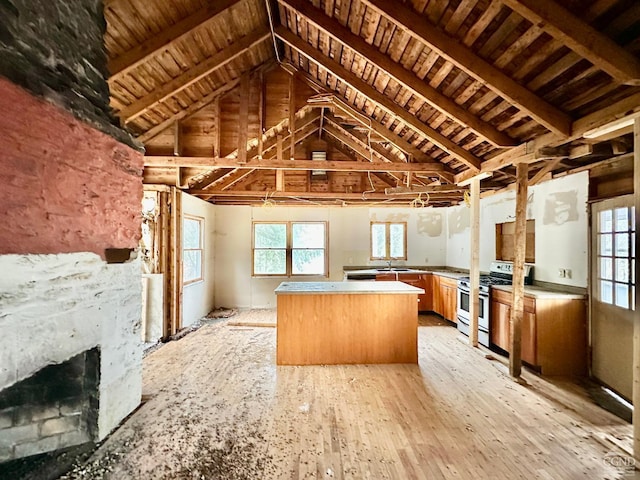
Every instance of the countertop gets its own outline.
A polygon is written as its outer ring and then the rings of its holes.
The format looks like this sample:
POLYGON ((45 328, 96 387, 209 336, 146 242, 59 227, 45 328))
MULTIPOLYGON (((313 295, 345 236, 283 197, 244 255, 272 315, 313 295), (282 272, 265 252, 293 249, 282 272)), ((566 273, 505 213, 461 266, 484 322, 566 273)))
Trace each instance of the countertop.
POLYGON ((374 268, 355 270, 345 270, 345 274, 350 275, 372 275, 392 273, 403 274, 433 274, 450 278, 457 279, 464 276, 468 276, 469 272, 464 272, 448 270, 441 270, 426 268, 422 269, 412 268, 394 267, 390 270, 386 268, 374 268))
POLYGON ((348 282, 282 282, 275 290, 276 295, 281 294, 386 294, 423 294, 425 290, 397 281, 382 281, 378 282, 362 281, 352 281, 348 282))
MULTIPOLYGON (((560 298, 565 299, 586 299, 586 294, 568 292, 557 289, 533 285, 524 285, 524 291, 525 295, 535 298, 544 299, 560 298)), ((493 285, 491 288, 508 292, 512 292, 512 285, 502 286, 493 285)))

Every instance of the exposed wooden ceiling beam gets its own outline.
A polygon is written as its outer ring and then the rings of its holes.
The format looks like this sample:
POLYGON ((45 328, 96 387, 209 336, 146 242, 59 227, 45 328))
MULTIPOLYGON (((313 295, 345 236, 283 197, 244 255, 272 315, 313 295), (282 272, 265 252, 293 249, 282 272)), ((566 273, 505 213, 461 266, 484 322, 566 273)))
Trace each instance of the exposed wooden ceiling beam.
POLYGON ((391 160, 385 157, 381 159, 379 153, 369 149, 369 147, 360 143, 359 140, 349 135, 342 127, 337 125, 328 119, 324 126, 324 131, 339 141, 345 144, 364 159, 373 163, 381 161, 386 162, 391 162, 391 160))
POLYGON ((224 177, 220 179, 220 181, 215 184, 215 190, 227 190, 235 184, 252 174, 256 170, 250 169, 235 169, 224 177))
MULTIPOLYGON (((358 201, 379 200, 389 200, 389 196, 382 192, 378 193, 367 193, 315 192, 286 191, 280 192, 275 191, 271 192, 244 190, 201 191, 193 190, 188 193, 196 196, 250 198, 264 199, 266 195, 270 199, 275 199, 280 198, 285 199, 292 198, 338 200, 354 200, 358 201)), ((459 199, 461 194, 453 192, 454 193, 440 193, 430 196, 430 200, 437 201, 459 199)))
POLYGON ((537 121, 552 131, 567 136, 571 134, 571 117, 522 86, 493 65, 477 55, 473 51, 433 25, 422 16, 410 8, 399 2, 390 2, 386 0, 362 0, 420 41, 426 43, 440 55, 458 67, 484 84, 496 93, 527 113, 537 121))
POLYGON ((558 158, 547 161, 544 165, 529 181, 529 186, 533 186, 540 182, 544 177, 558 166, 562 162, 563 158, 558 158))
POLYGON ((412 187, 400 186, 392 188, 387 188, 384 192, 388 195, 409 195, 419 193, 449 193, 456 192, 458 193, 468 191, 468 187, 463 187, 455 185, 426 185, 428 186, 412 187))
POLYGON ((204 7, 169 27, 123 54, 108 61, 108 68, 111 74, 109 82, 118 81, 126 74, 152 57, 164 51, 190 35, 197 29, 205 26, 217 18, 224 11, 241 0, 219 0, 221 1, 210 2, 204 7))
POLYGON ((305 0, 278 0, 283 4, 287 6, 325 33, 363 57, 403 86, 411 91, 437 110, 472 130, 496 146, 516 146, 518 142, 486 122, 477 117, 448 97, 444 95, 383 53, 334 19, 324 14, 324 12, 305 0))
MULTIPOLYGON (((356 121, 362 126, 371 129, 406 154, 412 156, 414 161, 421 162, 437 161, 430 157, 412 144, 407 141, 381 123, 357 110, 336 94, 328 92, 325 87, 320 85, 306 72, 297 69, 292 65, 288 63, 284 63, 280 65, 286 70, 291 71, 297 71, 300 78, 315 91, 327 95, 327 103, 326 107, 336 107, 356 121)), ((310 104, 313 106, 321 106, 316 104, 310 104)))
POLYGON ((266 39, 270 37, 269 31, 265 28, 261 28, 243 37, 226 48, 210 57, 143 97, 133 102, 118 113, 121 120, 127 123, 144 114, 155 106, 180 92, 235 59, 266 39))
MULTIPOLYGON (((287 170, 316 170, 320 167, 318 161, 310 160, 256 160, 241 164, 237 159, 206 157, 145 156, 145 166, 154 167, 199 167, 222 168, 273 169, 281 168, 287 170)), ((443 170, 442 164, 436 163, 399 163, 377 162, 373 163, 346 161, 328 161, 322 162, 322 169, 329 171, 352 171, 359 172, 376 171, 383 172, 390 171, 431 173, 443 170)))
POLYGON ((282 26, 275 28, 276 36, 309 59, 327 70, 333 75, 339 78, 364 96, 400 119, 414 130, 427 138, 441 149, 450 154, 471 169, 479 170, 481 160, 434 129, 422 122, 409 112, 346 69, 338 62, 322 54, 317 50, 282 26))
POLYGON ((640 85, 640 60, 634 55, 616 43, 612 39, 601 33, 574 15, 555 0, 500 0, 507 6, 560 41, 567 47, 589 61, 598 68, 603 70, 620 83, 634 85, 640 85))

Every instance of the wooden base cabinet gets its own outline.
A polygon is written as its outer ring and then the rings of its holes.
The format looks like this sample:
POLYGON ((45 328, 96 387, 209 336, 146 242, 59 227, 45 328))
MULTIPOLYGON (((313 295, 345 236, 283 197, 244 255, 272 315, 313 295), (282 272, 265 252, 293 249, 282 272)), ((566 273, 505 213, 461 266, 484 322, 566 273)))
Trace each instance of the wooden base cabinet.
MULTIPOLYGON (((522 360, 546 375, 587 375, 587 336, 586 303, 584 299, 564 298, 560 297, 540 298, 525 295, 524 304, 524 314, 522 328, 522 360)), ((511 292, 492 289, 491 304, 491 343, 508 352, 510 343, 510 322, 512 303, 512 296, 511 292)))
POLYGON ((399 272, 397 273, 378 273, 376 276, 376 281, 400 281, 413 286, 424 289, 426 293, 418 295, 418 311, 432 311, 432 289, 431 274, 404 273, 399 272))

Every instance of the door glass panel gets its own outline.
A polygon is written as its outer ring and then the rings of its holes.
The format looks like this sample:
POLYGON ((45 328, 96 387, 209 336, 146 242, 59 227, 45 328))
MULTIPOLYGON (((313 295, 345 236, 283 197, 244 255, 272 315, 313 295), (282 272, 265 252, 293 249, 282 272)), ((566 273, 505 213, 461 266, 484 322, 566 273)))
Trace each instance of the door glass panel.
POLYGON ((606 210, 601 212, 600 213, 600 232, 605 233, 612 232, 612 210, 606 210))
POLYGON ((612 282, 608 281, 600 280, 600 300, 604 303, 613 304, 613 295, 612 286, 613 288, 612 282))
POLYGON ((601 257, 600 262, 599 268, 600 268, 599 274, 600 278, 611 280, 613 279, 613 272, 612 263, 613 263, 611 258, 601 257))
POLYGON ((615 286, 615 304, 620 307, 629 308, 629 289, 628 285, 616 283, 615 286))
POLYGON ((615 232, 628 231, 629 227, 628 209, 625 207, 615 209, 615 232))
POLYGON ((625 258, 617 258, 615 261, 615 277, 616 281, 628 283, 629 279, 629 260, 625 258))
POLYGON ((615 233, 615 256, 628 256, 629 252, 629 239, 630 237, 628 233, 615 233))
POLYGON ((613 254, 612 243, 612 234, 605 234, 603 235, 599 235, 599 246, 601 255, 611 256, 613 254))

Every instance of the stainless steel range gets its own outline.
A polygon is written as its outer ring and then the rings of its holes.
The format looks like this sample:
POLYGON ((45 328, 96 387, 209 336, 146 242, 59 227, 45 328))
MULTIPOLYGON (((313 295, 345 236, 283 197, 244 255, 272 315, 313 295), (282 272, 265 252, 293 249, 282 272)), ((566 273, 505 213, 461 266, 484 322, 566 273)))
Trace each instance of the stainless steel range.
MULTIPOLYGON (((513 262, 492 262, 490 268, 490 275, 480 275, 479 294, 478 337, 478 342, 488 348, 490 339, 490 289, 491 285, 511 285, 513 274, 513 262)), ((462 277, 458 279, 457 302, 457 326, 459 331, 468 336, 469 336, 471 286, 469 277, 462 277)), ((533 279, 533 265, 525 265, 525 284, 531 284, 533 279)))

